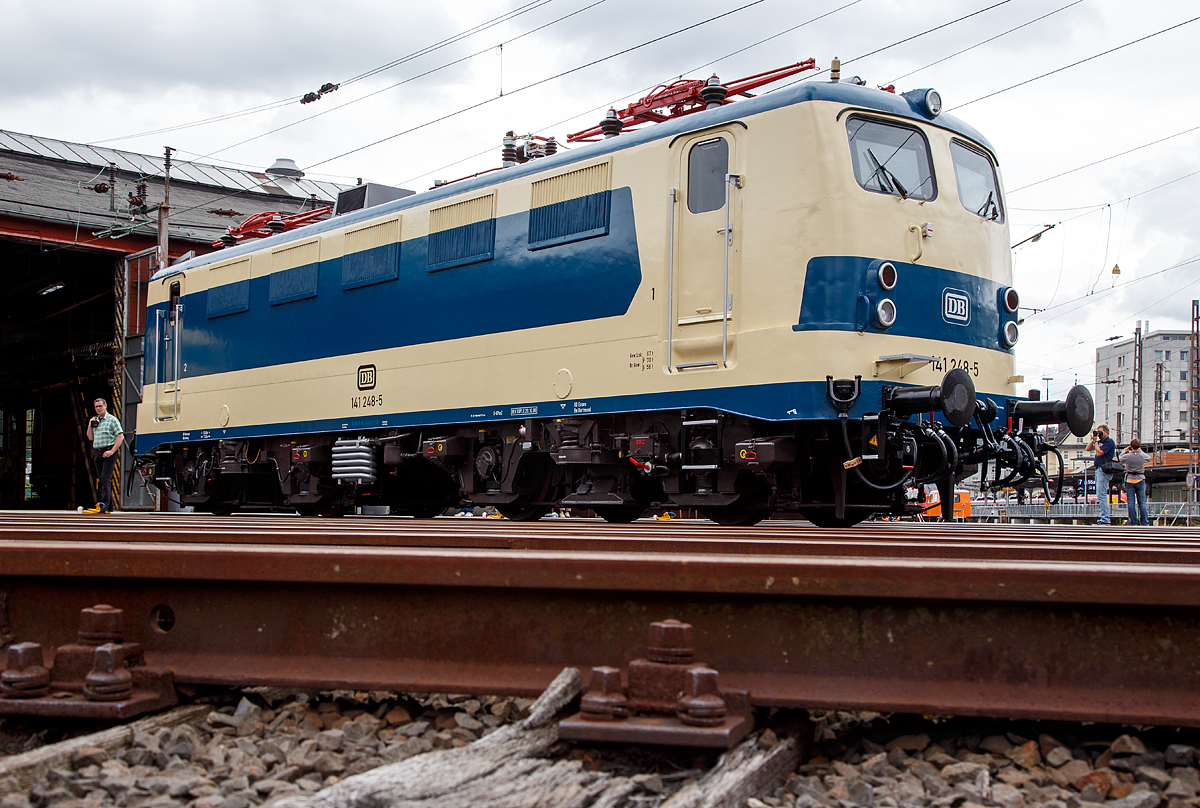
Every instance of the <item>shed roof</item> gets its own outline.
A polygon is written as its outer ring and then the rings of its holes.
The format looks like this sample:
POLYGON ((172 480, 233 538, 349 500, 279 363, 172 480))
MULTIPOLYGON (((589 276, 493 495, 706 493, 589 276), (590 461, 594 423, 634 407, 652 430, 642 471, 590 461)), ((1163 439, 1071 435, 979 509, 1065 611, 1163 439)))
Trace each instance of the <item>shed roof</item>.
MULTIPOLYGON (((96 241, 95 233, 122 226, 132 227, 134 232, 150 236, 157 232, 156 214, 130 214, 128 197, 141 181, 146 184, 146 204, 153 205, 163 202, 162 158, 0 130, 0 176, 12 173, 21 179, 0 180, 0 215, 74 226, 78 232, 77 242, 96 241), (98 193, 92 189, 99 183, 109 183, 109 163, 117 167, 114 193, 98 193)), ((210 242, 247 216, 264 211, 296 212, 310 205, 314 195, 319 203, 332 203, 344 185, 186 161, 172 161, 170 196, 170 238, 196 242, 210 242)))

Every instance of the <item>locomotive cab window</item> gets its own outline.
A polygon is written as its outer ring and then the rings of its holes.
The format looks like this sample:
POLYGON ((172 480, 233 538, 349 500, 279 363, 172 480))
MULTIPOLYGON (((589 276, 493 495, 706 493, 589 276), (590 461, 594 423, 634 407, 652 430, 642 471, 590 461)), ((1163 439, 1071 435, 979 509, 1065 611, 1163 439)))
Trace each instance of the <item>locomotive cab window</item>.
POLYGON ((703 213, 723 208, 725 203, 725 177, 729 172, 729 146, 727 141, 721 137, 696 144, 690 149, 688 160, 688 179, 687 202, 689 211, 693 213, 703 213))
POLYGON ((929 146, 923 134, 915 128, 852 116, 847 120, 847 129, 855 177, 859 185, 866 190, 903 198, 927 200, 936 198, 936 186, 933 175, 929 146))
POLYGON ((949 146, 955 170, 958 191, 961 202, 966 209, 985 219, 1000 222, 1004 222, 1004 212, 994 165, 989 157, 978 150, 954 139, 949 146))

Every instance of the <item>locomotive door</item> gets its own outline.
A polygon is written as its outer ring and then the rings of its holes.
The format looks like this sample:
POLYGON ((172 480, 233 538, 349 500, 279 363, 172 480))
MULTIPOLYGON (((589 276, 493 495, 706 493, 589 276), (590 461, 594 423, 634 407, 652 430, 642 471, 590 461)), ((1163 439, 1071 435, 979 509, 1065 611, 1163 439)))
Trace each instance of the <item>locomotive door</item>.
POLYGON ((180 409, 179 380, 183 366, 181 345, 183 309, 181 301, 182 279, 175 279, 168 284, 169 295, 166 308, 155 310, 154 344, 155 348, 154 365, 155 373, 154 380, 155 420, 160 421, 178 419, 180 409))
POLYGON ((669 262, 668 364, 672 372, 704 368, 726 368, 732 360, 735 304, 734 290, 740 255, 740 211, 737 137, 732 129, 721 129, 681 139, 674 144, 677 188, 671 190, 672 226, 669 262))

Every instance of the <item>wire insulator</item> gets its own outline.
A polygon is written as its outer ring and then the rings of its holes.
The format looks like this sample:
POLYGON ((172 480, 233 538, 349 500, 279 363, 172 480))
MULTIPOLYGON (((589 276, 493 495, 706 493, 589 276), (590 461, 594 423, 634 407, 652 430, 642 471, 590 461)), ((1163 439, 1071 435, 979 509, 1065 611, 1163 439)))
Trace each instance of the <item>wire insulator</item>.
POLYGON ((512 136, 511 132, 506 136, 502 142, 502 167, 512 167, 518 164, 518 157, 515 139, 512 136))
POLYGON ((599 126, 605 138, 611 138, 619 135, 624 126, 624 122, 619 118, 615 109, 610 109, 604 119, 600 122, 599 126))
POLYGON ((558 147, 557 141, 552 137, 546 141, 545 148, 545 156, 552 156, 557 153, 558 147))
POLYGON ((727 88, 720 84, 719 78, 714 74, 699 91, 700 99, 705 102, 705 109, 711 109, 722 106, 725 99, 729 92, 727 88))

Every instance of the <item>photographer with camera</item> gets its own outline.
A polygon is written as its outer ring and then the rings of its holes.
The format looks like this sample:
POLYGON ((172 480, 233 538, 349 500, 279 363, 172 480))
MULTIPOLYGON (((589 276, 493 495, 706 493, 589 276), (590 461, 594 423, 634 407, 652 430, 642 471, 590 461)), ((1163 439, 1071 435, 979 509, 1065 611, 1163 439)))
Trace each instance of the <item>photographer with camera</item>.
POLYGON ((1127 510, 1130 525, 1149 526, 1149 521, 1146 493, 1145 465, 1151 460, 1151 456, 1141 450, 1140 439, 1135 438, 1130 441, 1129 447, 1121 456, 1125 469, 1124 481, 1127 500, 1127 510))
POLYGON ((111 513, 112 477, 123 440, 123 430, 119 421, 115 416, 107 413, 107 405, 104 398, 96 398, 93 403, 96 415, 89 422, 86 433, 89 440, 93 441, 93 463, 98 476, 97 497, 96 507, 84 511, 88 513, 111 513))
POLYGON ((1094 468, 1095 484, 1097 499, 1100 505, 1101 514, 1098 525, 1111 525, 1111 516, 1109 496, 1110 483, 1115 472, 1112 466, 1116 461, 1116 445, 1109 435, 1109 430, 1106 424, 1101 424, 1092 434, 1092 439, 1087 446, 1087 450, 1095 452, 1094 468))

